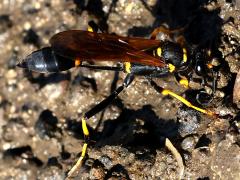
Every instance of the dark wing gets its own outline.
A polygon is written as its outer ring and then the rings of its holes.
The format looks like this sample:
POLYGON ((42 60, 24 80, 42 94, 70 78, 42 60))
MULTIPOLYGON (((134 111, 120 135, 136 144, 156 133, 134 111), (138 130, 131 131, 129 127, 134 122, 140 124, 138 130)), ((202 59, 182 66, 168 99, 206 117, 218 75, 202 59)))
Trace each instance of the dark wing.
POLYGON ((147 65, 158 66, 162 67, 165 65, 164 61, 151 55, 147 54, 144 50, 159 47, 160 41, 156 40, 152 40, 140 38, 131 38, 101 33, 90 32, 86 31, 76 30, 71 30, 67 31, 61 32, 55 35, 50 39, 50 43, 52 48, 58 55, 73 59, 79 58, 80 60, 89 61, 105 61, 132 62, 139 63, 147 65))

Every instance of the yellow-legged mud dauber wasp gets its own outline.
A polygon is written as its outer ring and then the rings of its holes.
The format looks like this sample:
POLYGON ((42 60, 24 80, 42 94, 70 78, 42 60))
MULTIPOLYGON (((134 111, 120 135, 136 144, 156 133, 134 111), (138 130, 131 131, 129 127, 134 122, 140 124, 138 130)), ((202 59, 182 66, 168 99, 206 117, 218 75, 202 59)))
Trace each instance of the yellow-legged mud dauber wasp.
MULTIPOLYGON (((89 131, 87 127, 86 121, 99 112, 103 110, 112 103, 113 100, 126 88, 131 84, 135 76, 143 76, 147 78, 156 91, 165 96, 169 95, 179 100, 189 107, 206 114, 210 116, 216 116, 214 112, 197 107, 193 105, 184 98, 167 89, 158 86, 151 78, 159 78, 169 73, 174 73, 178 81, 185 86, 188 86, 188 75, 184 76, 184 72, 188 73, 193 71, 207 79, 207 72, 214 74, 211 66, 201 62, 201 59, 206 57, 204 52, 187 47, 183 36, 178 36, 175 42, 169 40, 161 41, 156 39, 157 33, 164 33, 170 36, 176 31, 170 31, 163 27, 161 27, 154 30, 150 39, 124 37, 103 33, 98 33, 91 28, 89 31, 75 30, 64 31, 54 35, 50 40, 51 46, 40 49, 27 56, 23 61, 19 62, 18 66, 30 70, 42 73, 60 72, 75 67, 82 67, 101 70, 121 71, 127 74, 122 85, 102 101, 84 114, 81 120, 82 124, 82 128, 85 138, 85 142, 83 146, 81 156, 77 162, 68 173, 68 177, 72 176, 75 171, 80 167, 86 154, 89 138, 89 131), (93 61, 109 61, 120 62, 120 66, 103 66, 87 64, 93 61), (190 62, 194 58, 195 65, 190 62)), ((182 178, 184 169, 183 162, 180 154, 172 144, 168 138, 166 138, 165 146, 173 153, 177 160, 180 168, 179 176, 182 178)), ((214 77, 212 89, 214 91, 216 83, 214 77)))

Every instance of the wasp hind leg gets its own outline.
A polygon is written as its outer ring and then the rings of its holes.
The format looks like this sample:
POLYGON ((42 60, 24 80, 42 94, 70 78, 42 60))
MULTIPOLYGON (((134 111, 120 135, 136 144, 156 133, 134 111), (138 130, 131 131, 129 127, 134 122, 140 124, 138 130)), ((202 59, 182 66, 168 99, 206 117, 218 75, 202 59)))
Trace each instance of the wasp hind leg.
POLYGON ((67 179, 71 177, 75 174, 77 170, 81 168, 82 164, 87 152, 87 150, 89 139, 89 130, 88 130, 86 121, 96 114, 103 110, 112 103, 112 102, 118 95, 120 93, 126 88, 130 85, 134 78, 133 74, 128 74, 124 80, 123 84, 120 86, 112 93, 102 101, 87 112, 83 115, 81 122, 82 122, 82 128, 84 135, 84 144, 82 150, 81 156, 80 157, 73 167, 70 170, 67 175, 67 179))
POLYGON ((81 121, 82 123, 82 128, 84 135, 84 144, 82 148, 81 156, 80 157, 77 161, 75 165, 71 168, 67 175, 67 179, 73 176, 74 173, 82 166, 83 160, 84 159, 86 155, 87 149, 89 138, 89 131, 87 127, 86 120, 87 120, 85 116, 83 116, 81 121))

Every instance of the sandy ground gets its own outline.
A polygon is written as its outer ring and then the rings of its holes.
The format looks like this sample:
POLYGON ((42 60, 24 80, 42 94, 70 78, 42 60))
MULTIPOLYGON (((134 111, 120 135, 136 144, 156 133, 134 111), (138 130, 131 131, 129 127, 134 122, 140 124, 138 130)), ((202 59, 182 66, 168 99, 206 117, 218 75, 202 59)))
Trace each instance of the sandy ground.
MULTIPOLYGON (((239 97, 235 95, 233 101, 233 90, 236 94, 239 90, 238 86, 234 84, 240 65, 239 47, 240 37, 240 1, 219 0, 211 1, 171 0, 167 2, 154 0, 145 1, 141 0, 82 0, 68 1, 54 0, 50 1, 44 0, 35 1, 27 0, 17 1, 0 1, 0 159, 0 179, 64 179, 67 173, 80 154, 83 143, 83 135, 79 121, 82 114, 106 97, 113 90, 122 83, 124 73, 118 73, 76 68, 66 72, 55 74, 39 74, 16 68, 16 63, 34 50, 47 46, 52 35, 63 30, 76 29, 86 30, 89 21, 93 20, 107 32, 125 36, 139 36, 148 38, 153 29, 163 24, 167 25, 171 29, 186 27, 184 35, 189 45, 198 46, 204 49, 211 49, 214 60, 219 68, 218 86, 213 100, 207 108, 222 115, 218 118, 213 118, 190 109, 174 99, 160 95, 153 89, 145 78, 137 77, 133 83, 103 113, 99 113, 87 122, 90 130, 91 139, 87 157, 82 168, 74 179, 178 179, 178 165, 173 155, 164 146, 164 141, 167 136, 181 154, 185 163, 184 179, 240 179, 240 174, 239 97)), ((174 77, 170 76, 155 80, 158 85, 171 89, 179 94, 186 95, 191 102, 196 103, 195 96, 200 84, 192 83, 193 90, 186 90, 178 85, 174 77)))

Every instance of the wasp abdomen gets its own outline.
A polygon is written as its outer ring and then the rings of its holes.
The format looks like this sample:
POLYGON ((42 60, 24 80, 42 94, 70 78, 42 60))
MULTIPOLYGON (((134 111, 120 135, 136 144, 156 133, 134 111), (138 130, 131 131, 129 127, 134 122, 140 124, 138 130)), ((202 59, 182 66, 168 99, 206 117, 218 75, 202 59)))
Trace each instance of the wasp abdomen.
POLYGON ((29 70, 42 73, 53 72, 57 72, 67 70, 75 66, 74 63, 74 61, 67 59, 61 56, 56 55, 53 50, 49 47, 46 47, 39 50, 35 51, 29 55, 18 64, 19 67, 25 68, 29 70))

